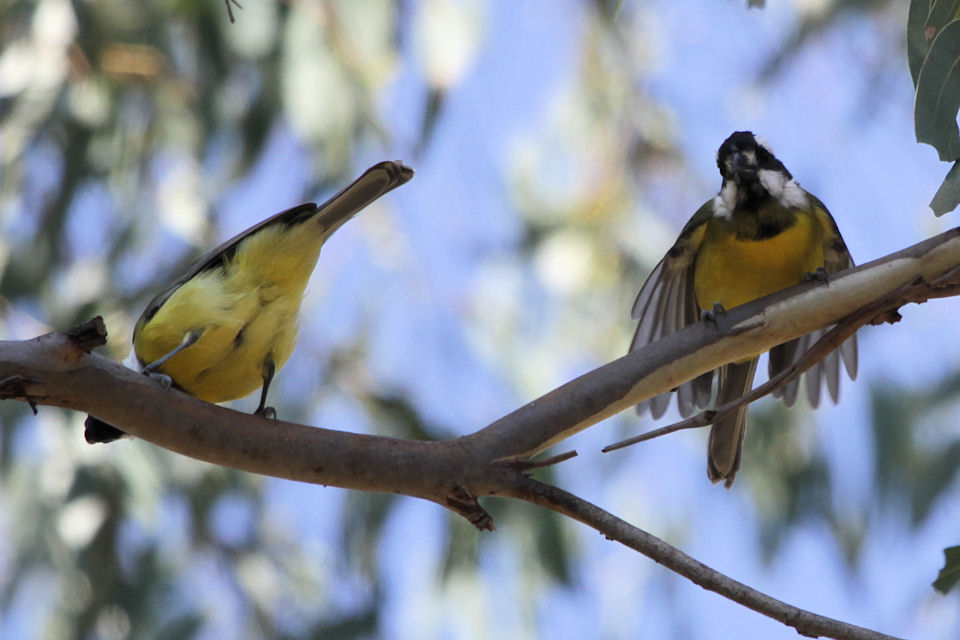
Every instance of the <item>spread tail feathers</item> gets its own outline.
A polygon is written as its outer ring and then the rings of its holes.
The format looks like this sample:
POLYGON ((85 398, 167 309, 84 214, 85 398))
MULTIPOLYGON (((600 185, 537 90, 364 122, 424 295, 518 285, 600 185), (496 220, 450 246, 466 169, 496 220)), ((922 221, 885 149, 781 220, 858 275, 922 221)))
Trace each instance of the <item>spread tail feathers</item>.
MULTIPOLYGON (((724 481, 726 487, 730 487, 740 466, 742 445, 746 426, 745 420, 747 405, 743 405, 731 413, 719 419, 711 428, 708 449, 708 476, 713 483, 724 481)), ((742 396, 750 391, 757 366, 758 358, 745 363, 732 363, 720 368, 717 398, 717 406, 721 406, 742 396)))

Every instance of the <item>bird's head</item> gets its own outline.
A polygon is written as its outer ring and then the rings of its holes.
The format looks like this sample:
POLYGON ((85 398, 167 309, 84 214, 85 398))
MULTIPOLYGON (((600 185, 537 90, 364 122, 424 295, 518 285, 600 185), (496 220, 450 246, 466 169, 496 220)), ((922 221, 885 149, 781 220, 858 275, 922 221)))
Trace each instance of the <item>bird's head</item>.
POLYGON ((726 206, 757 204, 767 198, 772 197, 784 204, 796 205, 796 194, 785 192, 796 186, 791 174, 775 156, 769 144, 749 131, 738 131, 730 135, 720 147, 717 153, 717 164, 723 180, 722 192, 726 206))
POLYGON ((767 142, 748 131, 738 131, 729 136, 720 147, 717 154, 717 165, 724 180, 732 180, 739 184, 746 184, 759 181, 760 171, 774 171, 783 174, 786 179, 792 179, 791 174, 775 156, 771 148, 767 142))

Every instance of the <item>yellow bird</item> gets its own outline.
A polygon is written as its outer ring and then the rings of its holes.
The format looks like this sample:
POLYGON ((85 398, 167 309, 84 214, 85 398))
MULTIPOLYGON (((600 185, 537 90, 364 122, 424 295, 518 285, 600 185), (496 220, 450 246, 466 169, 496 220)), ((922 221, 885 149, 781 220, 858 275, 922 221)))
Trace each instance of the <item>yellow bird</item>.
MULTIPOLYGON (((359 178, 319 207, 312 203, 303 204, 270 217, 202 256, 188 271, 152 299, 134 327, 132 356, 144 373, 155 376, 185 392, 208 402, 222 402, 242 397, 262 387, 257 414, 275 416, 275 411, 266 405, 266 397, 275 372, 284 365, 294 348, 298 331, 299 310, 305 288, 319 258, 321 247, 334 231, 370 203, 413 178, 413 170, 398 162, 384 161, 370 168, 359 178)), ((91 416, 86 421, 85 439, 89 442, 111 442, 125 433, 91 416)))
MULTIPOLYGON (((796 284, 812 276, 821 277, 853 266, 853 261, 832 216, 822 202, 799 186, 765 141, 748 132, 734 132, 720 147, 716 160, 723 180, 720 192, 697 211, 683 229, 679 237, 642 286, 633 308, 633 318, 640 321, 630 348, 631 352, 711 315, 713 308, 729 309, 796 284)), ((723 481, 729 488, 740 466, 746 411, 746 406, 720 419, 712 426, 708 448, 708 477, 715 483, 723 481)), ((855 335, 806 373, 807 396, 812 407, 818 405, 822 377, 835 403, 839 396, 839 359, 843 360, 850 379, 856 378, 857 348, 855 335)), ((739 398, 751 389, 759 354, 743 361, 724 365, 717 372, 717 406, 739 398)), ((683 417, 710 405, 714 372, 709 372, 678 387, 678 408, 683 417)), ((772 377, 792 364, 824 331, 819 331, 770 349, 769 373, 772 377)), ((671 398, 669 392, 640 403, 638 410, 650 409, 654 419, 664 414, 671 398)), ((774 394, 791 406, 797 397, 799 379, 774 394)))

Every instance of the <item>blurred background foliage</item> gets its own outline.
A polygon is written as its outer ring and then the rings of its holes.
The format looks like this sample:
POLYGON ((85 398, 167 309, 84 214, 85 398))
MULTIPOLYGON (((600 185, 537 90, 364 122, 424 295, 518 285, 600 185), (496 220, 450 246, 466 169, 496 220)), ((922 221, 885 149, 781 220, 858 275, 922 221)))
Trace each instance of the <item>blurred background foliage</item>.
MULTIPOLYGON (((843 41, 849 84, 839 107, 815 87, 805 101, 821 101, 864 130, 884 130, 884 95, 910 80, 904 42, 906 11, 900 2, 800 1, 748 12, 757 23, 734 40, 724 35, 747 3, 711 3, 705 22, 681 20, 706 2, 668 11, 649 1, 575 0, 553 3, 376 0, 246 1, 232 25, 218 0, 4 1, 0 6, 0 336, 12 339, 63 329, 101 313, 111 334, 109 355, 125 357, 133 324, 146 300, 204 250, 278 210, 325 197, 379 158, 398 157, 419 170, 414 181, 358 217, 327 246, 306 302, 299 350, 278 379, 276 403, 284 419, 407 438, 434 439, 466 434, 591 367, 623 354, 632 331, 627 312, 638 287, 691 212, 716 189, 712 153, 729 130, 766 122, 757 103, 807 82, 843 41), (676 95, 704 80, 691 76, 670 85, 661 76, 685 51, 713 42, 750 52, 737 96, 698 97, 695 119, 676 95), (726 112, 723 132, 690 125, 726 112)), ((82 415, 43 408, 36 418, 20 403, 0 403, 0 636, 59 638, 295 638, 559 636, 598 629, 608 636, 699 637, 721 620, 774 637, 793 635, 689 586, 555 515, 523 504, 489 500, 499 531, 485 536, 431 504, 265 479, 184 459, 135 440, 91 448, 82 441, 82 415)), ((927 587, 938 567, 919 567, 912 582, 899 569, 960 539, 942 540, 931 521, 958 497, 958 355, 947 347, 917 386, 862 361, 863 380, 838 409, 788 411, 774 402, 754 407, 742 475, 732 493, 709 487, 702 470, 703 435, 689 434, 617 455, 593 455, 601 446, 650 423, 625 414, 573 440, 583 457, 540 474, 741 577, 788 599, 793 592, 869 594, 856 622, 925 637, 956 637, 956 595, 941 600, 927 587)), ((820 176, 855 160, 853 133, 825 132, 848 146, 849 156, 822 155, 814 137, 791 169, 816 187, 820 176)), ((839 225, 864 261, 909 244, 900 233, 875 247, 852 205, 839 225)), ((913 200, 920 238, 937 230, 913 200)), ((865 346, 882 354, 904 348, 867 337, 865 346)), ((925 331, 908 323, 886 333, 925 331)), ((809 103, 791 107, 811 119, 809 103)))

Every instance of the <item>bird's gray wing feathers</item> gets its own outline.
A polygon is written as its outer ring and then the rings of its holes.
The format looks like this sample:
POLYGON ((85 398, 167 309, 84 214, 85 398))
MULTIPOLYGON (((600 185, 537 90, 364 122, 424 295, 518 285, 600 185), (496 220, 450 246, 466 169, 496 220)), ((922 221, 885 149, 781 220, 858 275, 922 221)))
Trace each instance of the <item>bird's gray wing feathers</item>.
MULTIPOLYGON (((835 404, 839 400, 840 364, 842 359, 846 371, 851 380, 856 380, 858 353, 856 334, 842 343, 840 347, 807 371, 805 375, 807 398, 812 407, 817 408, 820 398, 821 380, 825 380, 828 393, 835 404)), ((822 202, 811 195, 812 205, 825 213, 825 219, 830 228, 824 243, 824 269, 828 275, 853 267, 854 263, 833 219, 822 202)), ((768 372, 771 377, 775 376, 798 360, 814 344, 833 327, 829 326, 770 349, 768 372)), ((799 391, 799 378, 786 386, 776 390, 774 396, 783 398, 787 406, 793 406, 799 391)))
MULTIPOLYGON (((693 282, 694 270, 694 257, 703 235, 703 224, 712 216, 712 202, 707 202, 689 221, 673 246, 653 270, 641 288, 632 309, 632 317, 639 322, 630 347, 631 353, 699 320, 699 309, 696 302, 693 282)), ((678 387, 680 415, 686 416, 693 412, 694 407, 703 408, 710 402, 712 373, 707 373, 678 387)), ((637 406, 638 414, 649 409, 654 418, 660 418, 665 412, 670 402, 670 391, 641 402, 637 406)))

